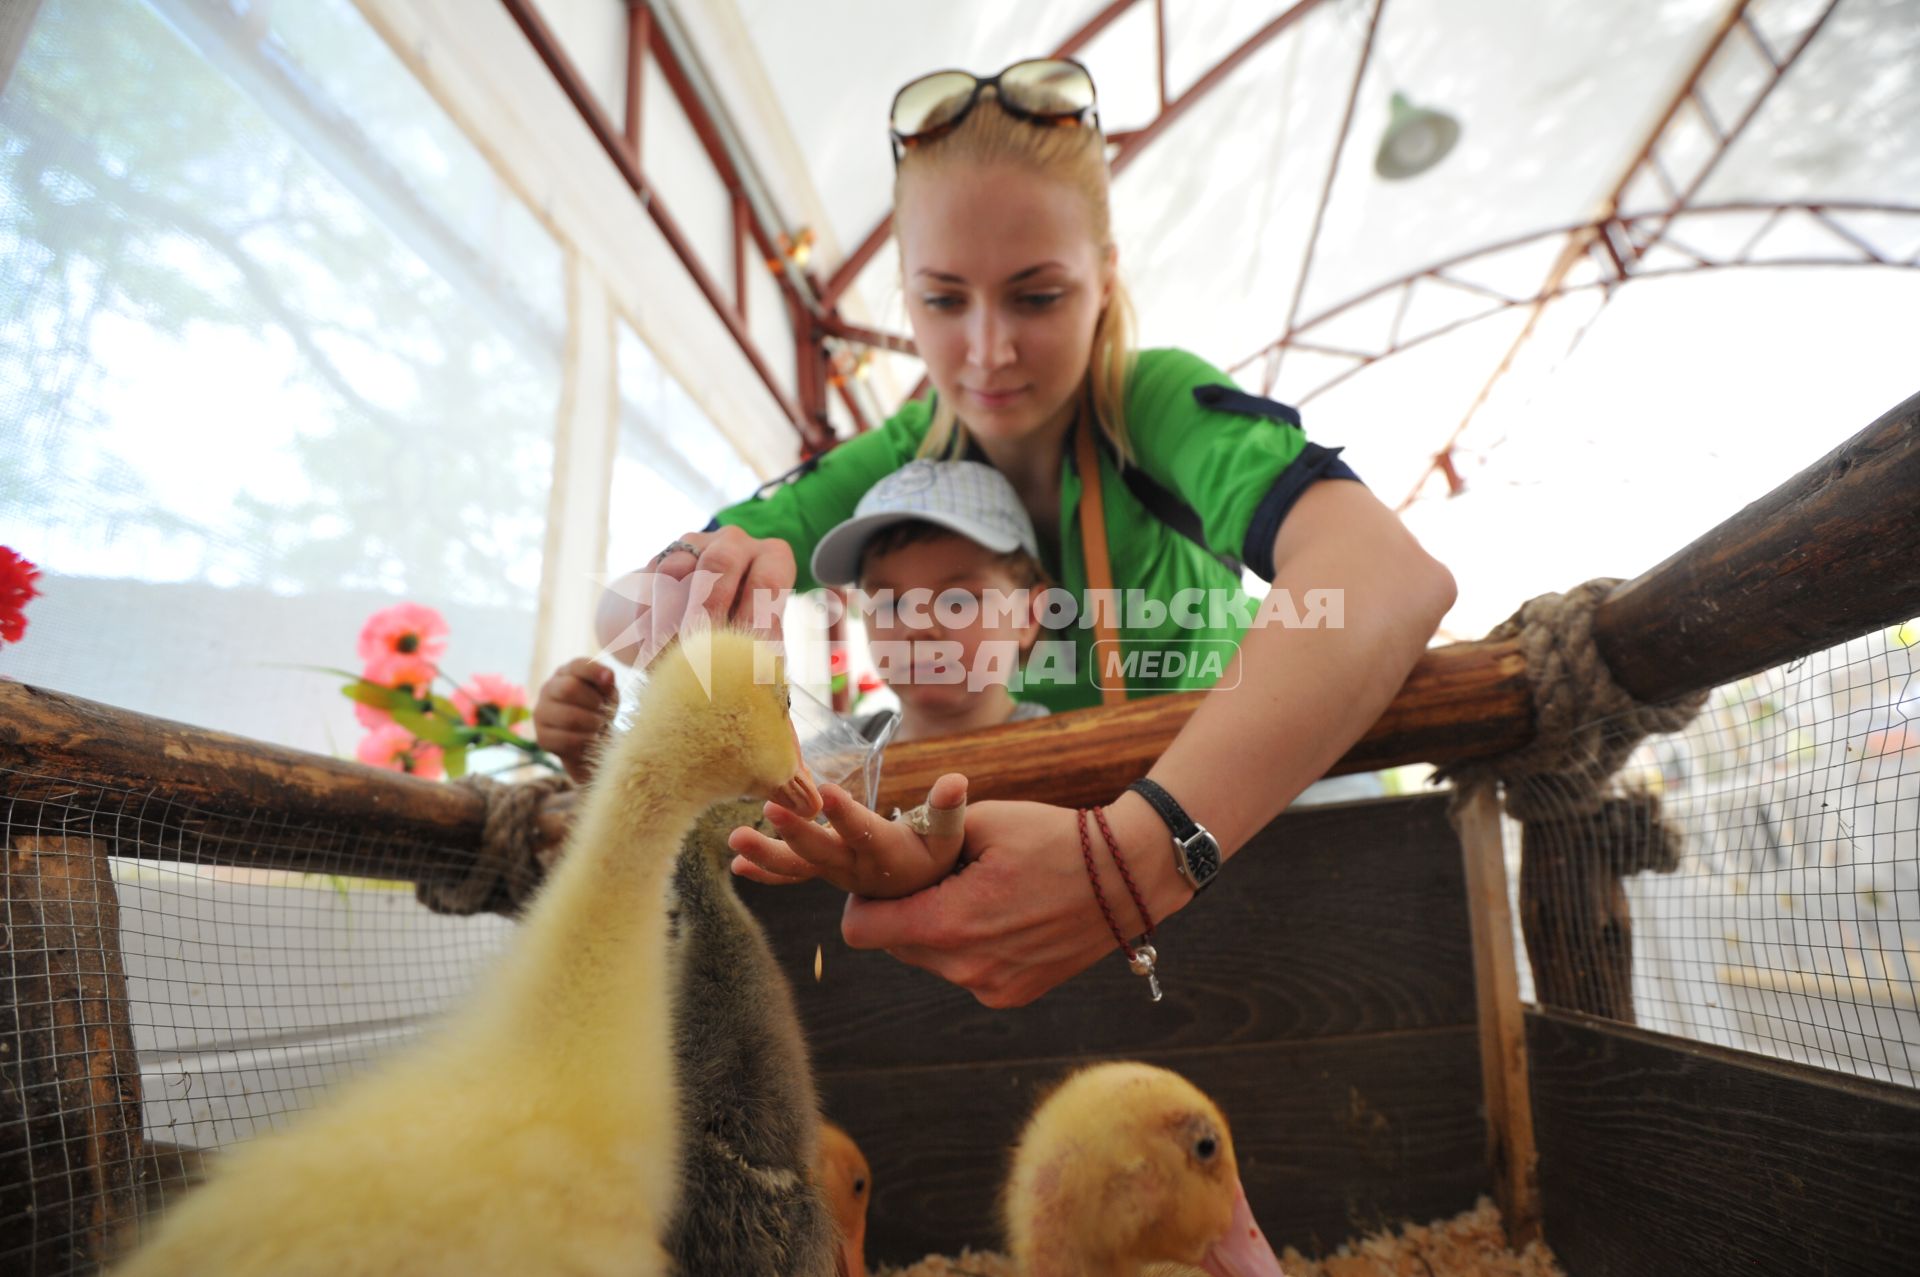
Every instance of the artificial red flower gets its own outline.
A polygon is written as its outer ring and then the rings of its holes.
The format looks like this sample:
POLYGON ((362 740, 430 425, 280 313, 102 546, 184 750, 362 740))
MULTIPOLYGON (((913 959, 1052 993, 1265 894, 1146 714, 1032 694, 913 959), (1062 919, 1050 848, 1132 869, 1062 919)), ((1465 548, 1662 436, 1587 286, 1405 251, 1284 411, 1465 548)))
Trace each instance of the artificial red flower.
POLYGON ((24 606, 39 593, 34 583, 40 573, 36 566, 9 548, 0 545, 0 642, 18 643, 24 635, 26 624, 24 606))
POLYGON ((870 670, 862 672, 857 681, 857 690, 862 695, 870 694, 881 689, 884 685, 880 677, 876 672, 870 670))
MULTIPOLYGON (((405 654, 391 654, 371 661, 362 675, 365 680, 383 687, 405 689, 417 699, 425 699, 438 672, 432 662, 419 655, 405 654)), ((364 727, 375 728, 391 722, 391 715, 387 710, 355 701, 355 716, 364 727)))
POLYGON ((526 707, 526 694, 524 689, 499 675, 481 674, 475 676, 453 693, 451 700, 465 723, 475 726, 510 725, 510 720, 519 717, 509 713, 516 709, 524 711, 526 707))
POLYGON ((382 658, 401 655, 421 657, 436 662, 444 652, 448 641, 449 627, 440 614, 432 608, 413 603, 400 603, 376 613, 367 620, 359 639, 359 656, 369 665, 382 658))
POLYGON ((443 775, 444 767, 441 747, 413 738, 411 733, 398 724, 389 722, 370 731, 357 748, 359 761, 378 767, 407 773, 427 779, 438 779, 443 775))

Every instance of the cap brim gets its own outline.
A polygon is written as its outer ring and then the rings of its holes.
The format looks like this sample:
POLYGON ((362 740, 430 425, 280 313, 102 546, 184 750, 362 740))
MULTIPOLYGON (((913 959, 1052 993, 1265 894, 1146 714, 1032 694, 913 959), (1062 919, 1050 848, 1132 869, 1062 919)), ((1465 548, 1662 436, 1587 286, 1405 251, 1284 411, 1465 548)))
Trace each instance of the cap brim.
POLYGON ((812 576, 822 585, 843 586, 857 583, 862 555, 867 544, 878 531, 900 523, 925 522, 944 528, 999 553, 1008 553, 1023 547, 1017 537, 953 515, 939 512, 887 511, 851 519, 835 527, 816 545, 811 561, 812 576))

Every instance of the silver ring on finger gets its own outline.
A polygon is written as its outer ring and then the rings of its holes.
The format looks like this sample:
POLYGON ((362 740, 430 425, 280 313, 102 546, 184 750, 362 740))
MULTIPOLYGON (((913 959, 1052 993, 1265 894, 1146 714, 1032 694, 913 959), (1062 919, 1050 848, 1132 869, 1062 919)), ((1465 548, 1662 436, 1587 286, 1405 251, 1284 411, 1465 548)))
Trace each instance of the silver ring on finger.
POLYGON ((666 558, 675 553, 683 551, 694 555, 697 560, 699 553, 699 548, 683 540, 675 540, 656 555, 652 561, 653 565, 658 565, 666 558))

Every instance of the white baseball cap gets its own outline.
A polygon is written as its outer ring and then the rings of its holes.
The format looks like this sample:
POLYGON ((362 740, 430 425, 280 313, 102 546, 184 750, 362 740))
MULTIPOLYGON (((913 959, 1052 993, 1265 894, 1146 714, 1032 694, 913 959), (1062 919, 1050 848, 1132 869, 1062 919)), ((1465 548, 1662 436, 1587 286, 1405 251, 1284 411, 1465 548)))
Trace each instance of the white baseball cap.
POLYGON ((925 521, 950 530, 996 552, 1007 553, 1020 549, 1039 559, 1037 537, 1029 515, 1009 481, 993 467, 978 462, 914 460, 881 480, 861 498, 852 517, 830 530, 815 547, 811 562, 813 576, 824 585, 845 585, 857 582, 862 555, 871 537, 888 526, 913 521, 925 521))

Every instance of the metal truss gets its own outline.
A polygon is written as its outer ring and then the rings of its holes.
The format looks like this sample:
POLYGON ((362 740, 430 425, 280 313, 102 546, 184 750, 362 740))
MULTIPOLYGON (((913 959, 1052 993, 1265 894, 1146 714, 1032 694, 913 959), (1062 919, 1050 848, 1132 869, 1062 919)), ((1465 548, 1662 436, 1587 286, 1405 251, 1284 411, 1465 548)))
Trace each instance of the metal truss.
POLYGON ((1283 339, 1229 366, 1234 374, 1260 364, 1264 392, 1273 391, 1280 351, 1291 350, 1349 361, 1351 365, 1305 389, 1288 391, 1291 402, 1306 403, 1374 364, 1484 320, 1523 306, 1541 308, 1556 298, 1597 289, 1607 296, 1630 279, 1660 278, 1725 268, 1870 266, 1920 268, 1920 253, 1902 257, 1837 219, 1862 212, 1920 231, 1920 206, 1831 201, 1818 203, 1730 203, 1607 218, 1535 232, 1470 251, 1366 291, 1300 322, 1283 339), (1459 272, 1476 262, 1561 237, 1583 246, 1564 269, 1556 268, 1538 291, 1516 295, 1464 278, 1459 272), (1394 316, 1384 341, 1370 346, 1329 344, 1315 335, 1348 313, 1388 295, 1394 297, 1394 316), (1717 253, 1688 247, 1679 224, 1755 214, 1765 217, 1734 252, 1717 253), (1481 303, 1478 309, 1410 330, 1404 324, 1417 290, 1450 290, 1481 303), (1805 214, 1805 223, 1825 232, 1831 252, 1803 251, 1778 256, 1764 255, 1767 238, 1779 224, 1793 214, 1805 214), (1594 267, 1586 278, 1577 269, 1583 260, 1594 267), (1657 246, 1663 251, 1649 263, 1647 255, 1657 246))
MULTIPOLYGON (((1311 243, 1285 331, 1278 339, 1231 367, 1237 370, 1262 361, 1264 387, 1270 394, 1287 349, 1352 359, 1350 368, 1295 398, 1308 400, 1380 360, 1485 317, 1527 304, 1530 316, 1469 407, 1398 508, 1406 509, 1436 470, 1446 478, 1450 495, 1462 490, 1451 451, 1534 332, 1548 303, 1577 289, 1601 288, 1603 304, 1625 280, 1733 266, 1774 265, 1917 265, 1914 260, 1900 260, 1833 219, 1834 212, 1869 211, 1907 217, 1920 212, 1912 207, 1836 203, 1695 206, 1692 202, 1775 89, 1824 26, 1839 1, 1831 0, 1801 26, 1784 54, 1772 47, 1748 14, 1749 0, 1733 0, 1651 131, 1590 221, 1484 248, 1384 285, 1296 324, 1298 305, 1312 261, 1311 243), (1554 235, 1566 237, 1562 251, 1533 295, 1517 299, 1446 273, 1474 259, 1554 235), (1389 340, 1382 348, 1362 351, 1339 350, 1302 339, 1334 317, 1397 287, 1403 292, 1389 340), (1716 258, 1679 246, 1670 230, 1677 221, 1714 212, 1751 211, 1759 207, 1775 217, 1737 253, 1716 258), (1747 40, 1768 68, 1723 123, 1701 91, 1702 79, 1730 40, 1747 40), (1407 338, 1400 331, 1413 288, 1422 281, 1485 294, 1493 304, 1484 311, 1407 338), (1750 256, 1778 217, 1798 208, 1829 232, 1841 251, 1833 255, 1755 260, 1750 256), (1697 120, 1712 143, 1686 170, 1663 157, 1663 148, 1689 120, 1697 120), (1655 211, 1621 214, 1623 200, 1648 187, 1659 189, 1665 203, 1655 211), (1649 266, 1650 254, 1664 246, 1692 262, 1668 267, 1649 266), (1587 259, 1599 264, 1598 279, 1570 286, 1575 270, 1587 259)), ((1328 177, 1328 193, 1341 157, 1338 145, 1328 177)))

